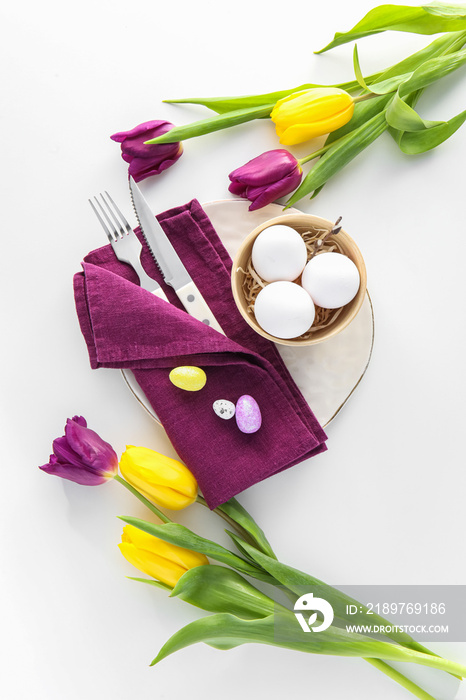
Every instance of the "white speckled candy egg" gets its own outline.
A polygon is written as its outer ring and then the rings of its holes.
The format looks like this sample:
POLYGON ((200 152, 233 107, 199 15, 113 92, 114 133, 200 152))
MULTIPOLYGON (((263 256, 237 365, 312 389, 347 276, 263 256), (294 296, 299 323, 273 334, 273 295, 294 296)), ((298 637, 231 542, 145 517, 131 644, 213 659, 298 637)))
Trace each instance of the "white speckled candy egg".
POLYGON ((315 311, 314 304, 310 296, 301 286, 288 281, 273 282, 262 289, 257 296, 254 307, 254 313, 257 321, 263 330, 275 337, 285 339, 298 337, 309 329, 314 321, 315 311))
POLYGON ((349 303, 357 294, 360 284, 360 277, 358 269, 352 260, 345 255, 334 252, 317 254, 307 263, 302 276, 302 286, 312 298, 315 304, 323 308, 332 309, 341 307, 349 303))
POLYGON ((228 400, 224 399, 225 400, 219 399, 221 400, 216 400, 213 404, 213 409, 216 415, 225 420, 231 419, 235 414, 235 407, 234 403, 228 400))
POLYGON ((282 280, 292 281, 298 278, 306 265, 307 251, 303 238, 296 230, 288 226, 277 224, 264 229, 255 239, 252 251, 252 263, 259 276, 267 282, 282 280))

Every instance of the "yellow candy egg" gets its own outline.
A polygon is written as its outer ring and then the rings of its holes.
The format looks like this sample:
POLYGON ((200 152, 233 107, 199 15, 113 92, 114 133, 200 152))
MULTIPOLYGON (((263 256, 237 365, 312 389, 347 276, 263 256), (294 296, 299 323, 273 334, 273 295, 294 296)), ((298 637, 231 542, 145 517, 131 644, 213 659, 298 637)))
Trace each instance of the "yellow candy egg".
POLYGON ((207 379, 205 372, 200 368, 193 366, 179 366, 170 371, 169 377, 170 381, 177 387, 186 391, 199 391, 205 386, 207 379))

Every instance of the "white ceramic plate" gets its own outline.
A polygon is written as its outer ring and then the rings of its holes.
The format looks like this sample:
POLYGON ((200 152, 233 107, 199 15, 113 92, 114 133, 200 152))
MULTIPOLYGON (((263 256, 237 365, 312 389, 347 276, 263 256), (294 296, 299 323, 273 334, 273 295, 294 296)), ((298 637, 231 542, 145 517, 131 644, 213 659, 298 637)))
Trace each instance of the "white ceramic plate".
MULTIPOLYGON (((336 336, 316 345, 297 348, 279 345, 277 347, 289 371, 320 423, 325 426, 334 418, 345 404, 363 377, 369 363, 372 351, 374 335, 374 322, 372 305, 368 293, 357 316, 346 329, 336 336)), ((249 201, 241 200, 222 200, 202 205, 232 259, 243 239, 256 227, 266 221, 283 213, 283 207, 273 204, 254 212, 248 212, 249 201)), ((133 394, 154 419, 158 421, 157 417, 143 392, 130 371, 122 371, 125 380, 133 394)), ((298 210, 289 209, 291 213, 298 210)))

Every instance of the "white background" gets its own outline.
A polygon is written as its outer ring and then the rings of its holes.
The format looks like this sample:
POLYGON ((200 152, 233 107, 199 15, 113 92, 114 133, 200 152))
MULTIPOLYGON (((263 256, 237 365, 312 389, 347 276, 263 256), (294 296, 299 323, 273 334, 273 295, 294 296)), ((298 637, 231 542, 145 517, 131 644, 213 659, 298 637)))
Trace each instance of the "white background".
MULTIPOLYGON (((409 694, 359 659, 310 656, 254 644, 223 653, 203 645, 188 648, 153 668, 147 666, 168 636, 203 613, 158 591, 126 579, 136 573, 117 551, 122 526, 117 514, 147 515, 142 507, 116 483, 89 489, 45 475, 37 467, 48 460, 52 439, 61 435, 66 417, 80 413, 120 454, 128 442, 174 454, 164 433, 131 397, 117 370, 91 371, 74 309, 72 278, 85 254, 105 241, 86 198, 107 188, 130 217, 125 166, 110 135, 148 120, 165 118, 179 124, 209 116, 204 108, 161 104, 163 98, 257 93, 297 86, 307 81, 336 82, 352 79, 352 44, 317 57, 311 52, 327 43, 336 31, 351 28, 371 7, 373 2, 187 2, 168 3, 86 0, 76 3, 23 1, 6 5, 1 12, 2 105, 0 109, 2 200, 2 416, 0 514, 2 520, 1 587, 1 695, 9 700, 194 699, 214 696, 252 698, 314 697, 323 700, 373 698, 401 700, 409 694)), ((403 156, 387 133, 329 183, 315 201, 302 200, 300 209, 334 220, 339 214, 365 256, 376 317, 376 341, 370 369, 349 403, 329 428, 329 452, 251 488, 239 498, 262 525, 281 559, 334 584, 465 584, 464 528, 465 452, 464 406, 465 298, 464 164, 466 136, 465 127, 436 150, 418 157, 403 156)), ((278 143, 271 122, 260 121, 186 142, 184 155, 172 169, 144 184, 144 191, 157 212, 196 198, 203 202, 227 198, 228 172, 278 143)), ((386 67, 430 42, 428 37, 389 33, 358 42, 364 74, 386 67)), ((449 118, 464 109, 465 69, 427 90, 417 108, 429 119, 449 118)), ((180 520, 203 534, 217 536, 222 523, 198 505, 180 514, 180 520)), ((466 662, 466 647, 449 645, 448 655, 466 662)), ((307 145, 292 150, 298 157, 310 151, 307 145)))

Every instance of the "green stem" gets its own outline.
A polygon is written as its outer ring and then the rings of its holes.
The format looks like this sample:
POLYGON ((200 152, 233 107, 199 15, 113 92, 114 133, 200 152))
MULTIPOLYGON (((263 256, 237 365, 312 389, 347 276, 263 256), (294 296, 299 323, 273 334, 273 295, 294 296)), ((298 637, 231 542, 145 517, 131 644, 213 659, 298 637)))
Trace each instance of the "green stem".
POLYGON ((298 160, 299 166, 322 155, 333 146, 342 140, 346 135, 343 136, 330 143, 325 145, 320 149, 314 152, 309 155, 298 160))
POLYGON ((382 660, 374 658, 366 658, 365 661, 369 663, 396 682, 413 694, 413 695, 421 700, 435 700, 435 698, 421 688, 412 681, 398 671, 382 660))
MULTIPOLYGON (((257 543, 252 539, 248 532, 237 523, 229 516, 218 508, 214 508, 212 512, 216 513, 220 517, 226 522, 244 539, 253 547, 257 547, 257 543)), ((202 495, 198 494, 196 501, 198 503, 205 507, 210 508, 202 495)))
POLYGON ((352 97, 354 103, 360 102, 363 101, 377 97, 379 97, 379 95, 375 93, 364 93, 364 94, 352 97))
POLYGON ((188 139, 232 127, 252 120, 269 117, 275 103, 270 104, 236 110, 191 123, 183 126, 171 128, 169 132, 143 143, 147 144, 160 144, 171 143, 188 139))
POLYGON ((137 498, 163 522, 168 523, 174 522, 164 514, 159 509, 132 486, 118 475, 114 476, 114 480, 121 484, 137 498))

